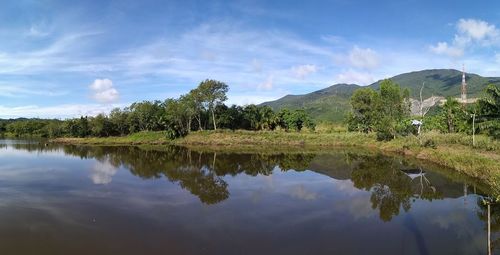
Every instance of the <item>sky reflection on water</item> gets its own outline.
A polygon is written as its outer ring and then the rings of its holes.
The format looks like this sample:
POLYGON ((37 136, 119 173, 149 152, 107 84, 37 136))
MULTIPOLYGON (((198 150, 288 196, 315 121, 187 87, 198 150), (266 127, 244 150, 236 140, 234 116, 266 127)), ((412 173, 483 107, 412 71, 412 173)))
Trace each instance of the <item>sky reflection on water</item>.
MULTIPOLYGON (((379 254, 486 254, 485 207, 480 203, 481 187, 469 179, 442 169, 429 169, 398 159, 343 150, 330 153, 286 153, 264 154, 199 152, 177 147, 162 148, 162 151, 141 149, 136 147, 92 147, 22 144, 10 141, 0 145, 0 196, 0 253, 8 254, 145 254, 370 254, 375 252, 379 254)), ((500 230, 499 208, 493 207, 492 227, 495 232, 500 230)))

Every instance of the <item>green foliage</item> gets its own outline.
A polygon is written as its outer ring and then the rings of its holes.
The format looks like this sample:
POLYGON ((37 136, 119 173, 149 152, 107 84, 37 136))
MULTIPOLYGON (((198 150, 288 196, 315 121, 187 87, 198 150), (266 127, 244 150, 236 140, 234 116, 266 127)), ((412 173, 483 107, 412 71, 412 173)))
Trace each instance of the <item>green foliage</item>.
MULTIPOLYGON (((354 84, 337 84, 327 88, 302 95, 288 95, 275 101, 267 102, 262 105, 271 106, 276 112, 283 108, 294 109, 304 109, 316 122, 325 121, 339 123, 343 121, 346 114, 351 111, 351 105, 349 100, 355 91, 365 88, 354 84)), ((418 99, 421 83, 425 81, 425 90, 423 90, 423 98, 428 98, 432 96, 441 96, 445 97, 449 96, 456 97, 460 97, 461 72, 456 70, 446 69, 436 69, 432 70, 428 70, 406 73, 389 78, 394 82, 400 85, 403 90, 403 96, 406 96, 404 90, 408 89, 408 95, 412 98, 418 99)), ((468 85, 468 94, 469 98, 478 97, 488 83, 500 84, 500 78, 483 77, 473 74, 467 74, 466 77, 468 85)), ((381 80, 366 87, 376 91, 380 89, 381 80)))
POLYGON ((293 130, 300 132, 304 126, 311 130, 315 130, 315 124, 314 122, 303 109, 300 109, 291 111, 287 109, 282 109, 277 115, 277 122, 280 127, 286 131, 293 130))
POLYGON ((373 89, 369 88, 363 88, 355 91, 351 99, 352 112, 350 112, 347 118, 348 128, 349 131, 358 131, 367 133, 373 131, 375 126, 376 122, 378 116, 376 107, 379 101, 379 96, 373 89))
POLYGON ((432 139, 427 139, 427 141, 426 139, 422 145, 423 147, 436 149, 437 147, 437 143, 432 139))
POLYGON ((14 136, 21 137, 28 137, 32 136, 39 137, 58 137, 63 134, 62 121, 56 120, 32 119, 18 119, 16 120, 5 120, 0 122, 0 133, 8 133, 14 136))
POLYGON ((165 115, 163 106, 160 101, 143 101, 141 102, 134 103, 128 108, 124 110, 131 112, 128 116, 128 120, 130 124, 130 132, 149 131, 158 131, 164 129, 162 117, 165 115))
POLYGON ((409 93, 408 91, 402 91, 399 85, 390 80, 385 80, 380 83, 380 94, 376 109, 378 117, 376 127, 378 140, 390 140, 394 138, 398 135, 407 135, 410 124, 408 120, 404 121, 406 117, 408 117, 410 112, 408 103, 409 99, 408 97, 409 93))
POLYGON ((347 116, 348 130, 353 131, 358 131, 367 133, 373 131, 377 131, 377 140, 390 140, 396 137, 396 135, 407 135, 414 132, 409 119, 407 119, 410 113, 409 94, 408 90, 401 91, 400 86, 390 80, 383 80, 380 85, 380 89, 379 93, 370 88, 365 88, 357 90, 351 98, 352 112, 347 116))
POLYGON ((314 131, 315 124, 304 110, 292 110, 281 121, 270 106, 248 105, 244 107, 234 105, 230 107, 223 104, 227 97, 228 86, 224 83, 213 80, 205 80, 195 89, 177 99, 168 99, 163 102, 157 100, 137 102, 123 109, 115 108, 108 114, 99 114, 94 117, 83 116, 79 118, 69 119, 64 121, 35 119, 0 120, 0 133, 8 132, 16 136, 68 137, 98 137, 123 136, 151 131, 163 131, 167 138, 173 139, 185 136, 193 130, 206 128, 206 124, 212 122, 214 131, 219 126, 226 129, 275 130, 281 122, 284 127, 299 131, 304 127, 314 131))
POLYGON ((443 112, 446 122, 447 132, 450 133, 469 130, 467 123, 468 116, 461 104, 454 98, 448 97, 446 101, 443 106, 443 112))
POLYGON ((130 130, 130 126, 129 119, 130 112, 127 109, 123 110, 119 108, 115 108, 110 112, 109 116, 109 120, 115 130, 114 134, 122 136, 129 134, 130 130))
POLYGON ((163 103, 164 109, 164 116, 162 116, 162 126, 166 127, 167 135, 168 138, 173 139, 187 135, 189 133, 190 129, 192 115, 192 111, 186 105, 187 102, 185 98, 181 98, 177 100, 175 99, 168 99, 163 103))
POLYGON ((222 82, 214 80, 207 79, 199 84, 197 90, 202 100, 202 105, 204 105, 205 109, 211 112, 214 130, 217 129, 215 113, 215 107, 221 104, 228 99, 227 98, 226 94, 228 91, 228 85, 222 82))
POLYGON ((244 124, 245 120, 244 115, 243 117, 244 111, 241 106, 232 105, 231 107, 227 107, 227 106, 223 104, 217 106, 216 109, 217 122, 221 128, 224 128, 234 130, 239 128, 243 128, 248 129, 248 124, 244 124))
POLYGON ((71 119, 65 122, 66 127, 65 129, 69 136, 74 137, 86 137, 91 134, 90 128, 89 127, 88 118, 82 116, 81 118, 77 119, 71 119))
POLYGON ((478 119, 478 124, 479 130, 488 135, 496 139, 500 139, 500 87, 491 84, 485 89, 485 94, 482 98, 478 100, 477 105, 479 110, 478 119))
POLYGON ((91 135, 97 137, 106 137, 114 134, 115 129, 114 128, 111 121, 110 121, 108 117, 103 114, 98 114, 96 117, 90 118, 89 125, 90 125, 91 135))
POLYGON ((437 107, 435 114, 430 115, 426 115, 423 120, 424 125, 422 127, 424 131, 436 130, 443 133, 454 133, 458 132, 470 134, 472 133, 472 118, 469 112, 473 112, 471 110, 466 108, 454 98, 448 97, 443 105, 437 107))

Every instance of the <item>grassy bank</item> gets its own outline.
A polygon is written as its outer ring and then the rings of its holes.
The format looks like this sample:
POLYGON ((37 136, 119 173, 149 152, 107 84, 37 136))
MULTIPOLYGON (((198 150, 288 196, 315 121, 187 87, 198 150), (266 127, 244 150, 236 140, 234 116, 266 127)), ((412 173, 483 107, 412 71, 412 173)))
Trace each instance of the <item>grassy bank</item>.
POLYGON ((264 150, 294 150, 313 151, 331 149, 338 147, 356 147, 383 152, 383 153, 403 155, 431 162, 454 169, 467 175, 478 179, 490 186, 500 194, 500 143, 483 136, 476 136, 476 146, 472 147, 472 137, 461 134, 442 134, 431 132, 418 137, 413 136, 398 138, 388 142, 380 142, 375 140, 375 135, 342 131, 290 133, 278 131, 271 132, 234 131, 221 130, 216 132, 210 131, 193 132, 188 136, 175 140, 168 140, 163 132, 143 132, 123 137, 93 138, 61 138, 53 140, 54 142, 76 144, 109 145, 164 145, 168 144, 202 148, 208 147, 229 150, 252 150, 258 152, 264 150))

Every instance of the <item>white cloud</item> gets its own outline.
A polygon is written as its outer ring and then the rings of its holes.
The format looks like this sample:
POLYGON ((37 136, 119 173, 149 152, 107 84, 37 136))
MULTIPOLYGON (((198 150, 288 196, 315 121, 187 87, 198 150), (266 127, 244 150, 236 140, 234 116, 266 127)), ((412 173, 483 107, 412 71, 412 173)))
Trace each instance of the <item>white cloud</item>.
POLYGON ((44 118, 70 118, 82 116, 94 116, 100 113, 109 113, 113 108, 118 107, 122 107, 125 105, 119 104, 110 104, 106 105, 98 104, 62 104, 64 105, 48 106, 43 106, 31 105, 11 107, 5 106, 0 105, 0 118, 13 118, 24 117, 31 118, 35 117, 44 118))
POLYGON ((274 95, 261 95, 254 93, 247 95, 228 95, 228 101, 226 102, 229 106, 233 104, 242 106, 252 104, 259 104, 261 103, 275 100, 285 95, 286 93, 275 95, 272 93, 274 95))
POLYGON ((340 36, 330 35, 324 35, 320 37, 323 41, 334 44, 338 44, 344 42, 344 38, 340 36))
POLYGON ((296 66, 292 67, 292 72, 296 78, 303 79, 310 74, 317 72, 317 68, 316 66, 311 64, 306 64, 308 65, 304 65, 296 66))
POLYGON ((438 42, 437 45, 433 46, 430 46, 430 50, 435 53, 437 54, 446 55, 452 57, 459 57, 463 55, 463 49, 458 47, 453 46, 449 46, 447 42, 438 42))
POLYGON ((456 33, 451 43, 443 42, 439 42, 435 45, 429 47, 430 51, 439 55, 446 55, 454 58, 463 56, 466 49, 474 45, 485 46, 497 45, 500 41, 500 32, 494 25, 482 20, 472 19, 460 19, 456 24, 456 33))
POLYGON ((359 48, 358 46, 354 46, 352 50, 349 52, 348 56, 348 60, 349 64, 355 67, 360 68, 364 68, 371 69, 377 67, 379 63, 378 54, 373 50, 369 48, 359 48))
POLYGON ((369 73, 363 72, 359 72, 352 69, 343 72, 337 75, 336 80, 339 83, 346 83, 351 84, 366 85, 370 84, 374 82, 374 80, 373 76, 369 73))
POLYGON ((104 60, 93 58, 82 58, 78 55, 86 51, 94 36, 101 34, 100 32, 83 32, 81 33, 67 34, 58 38, 50 39, 51 43, 34 49, 21 51, 21 52, 14 51, 10 52, 0 52, 0 73, 14 75, 14 74, 21 75, 46 74, 48 72, 72 72, 82 66, 91 65, 104 60))
POLYGON ((0 84, 0 97, 7 97, 18 98, 30 96, 59 96, 67 94, 67 91, 65 91, 57 89, 49 88, 48 85, 45 89, 41 90, 36 90, 23 86, 17 85, 4 84, 0 84))
POLYGON ((471 19, 460 19, 457 24, 457 28, 459 32, 463 34, 464 36, 469 37, 475 40, 482 40, 488 38, 493 38, 498 36, 499 32, 495 26, 486 22, 481 20, 471 19))
MULTIPOLYGON (((293 35, 277 31, 256 30, 247 28, 243 29, 238 24, 218 23, 211 23, 198 26, 176 37, 154 41, 149 44, 138 48, 124 50, 115 61, 115 71, 120 71, 132 76, 152 74, 158 76, 165 76, 195 82, 207 78, 207 76, 228 82, 232 86, 255 88, 251 81, 261 79, 263 70, 276 75, 280 74, 280 79, 274 81, 273 88, 277 85, 288 85, 296 83, 303 83, 302 79, 296 76, 290 76, 290 66, 299 66, 306 62, 321 62, 329 64, 333 54, 331 49, 305 41, 293 35), (216 53, 217 58, 210 60, 201 57, 205 51, 216 53), (162 49, 159 54, 157 49, 162 49)), ((329 75, 326 71, 314 77, 324 82, 328 81, 329 75)))
POLYGON ((43 28, 42 26, 38 25, 32 25, 27 33, 28 36, 37 37, 44 37, 49 35, 50 33, 43 28))
POLYGON ((113 82, 109 79, 97 79, 89 86, 93 93, 92 97, 97 101, 101 103, 110 103, 115 101, 118 99, 119 95, 118 91, 113 87, 113 82))

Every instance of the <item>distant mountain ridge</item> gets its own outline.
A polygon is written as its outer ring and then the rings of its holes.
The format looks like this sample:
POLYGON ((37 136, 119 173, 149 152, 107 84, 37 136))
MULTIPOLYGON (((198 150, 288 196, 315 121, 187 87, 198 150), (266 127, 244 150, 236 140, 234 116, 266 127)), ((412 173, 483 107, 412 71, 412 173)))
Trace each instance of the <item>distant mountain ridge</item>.
MULTIPOLYGON (((378 90, 381 80, 367 86, 362 86, 354 84, 336 84, 326 88, 303 95, 287 95, 277 100, 263 103, 260 105, 267 105, 276 110, 283 108, 288 108, 292 109, 303 108, 317 120, 337 122, 342 121, 346 112, 350 110, 349 100, 355 90, 364 87, 369 87, 378 90)), ((443 97, 451 96, 460 98, 461 90, 462 72, 454 69, 429 69, 427 70, 417 71, 401 74, 388 78, 397 83, 403 88, 408 88, 410 91, 410 97, 414 99, 419 99, 419 93, 423 82, 425 82, 425 87, 422 94, 424 99, 429 98, 432 96, 443 97)), ((471 73, 466 73, 467 89, 468 98, 478 97, 488 84, 500 84, 500 77, 485 77, 471 73)))

